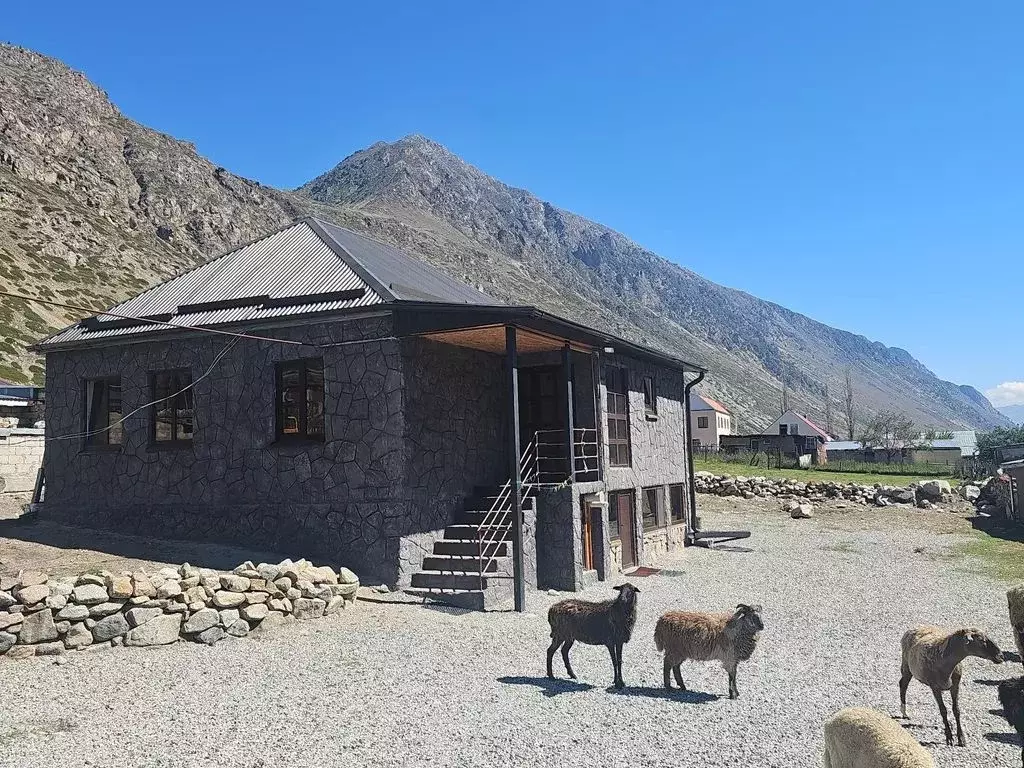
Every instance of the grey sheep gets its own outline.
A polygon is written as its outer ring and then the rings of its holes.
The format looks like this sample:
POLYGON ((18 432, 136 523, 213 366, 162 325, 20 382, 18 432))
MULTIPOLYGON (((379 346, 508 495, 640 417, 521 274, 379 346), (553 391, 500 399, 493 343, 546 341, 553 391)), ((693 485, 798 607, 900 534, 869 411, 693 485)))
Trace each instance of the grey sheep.
POLYGON ((906 692, 912 677, 930 687, 936 700, 942 717, 947 745, 952 746, 953 739, 942 691, 950 691, 957 732, 958 746, 965 746, 959 703, 959 690, 962 674, 962 662, 969 656, 979 657, 998 664, 1003 662, 1003 656, 999 648, 984 631, 975 627, 967 627, 950 631, 931 626, 925 626, 906 631, 901 642, 902 654, 901 677, 899 684, 902 717, 907 719, 906 692))
POLYGON ((847 708, 834 715, 825 725, 823 763, 824 768, 934 768, 935 764, 930 754, 908 733, 889 716, 871 708, 847 708))
POLYGON ((729 699, 738 698, 739 694, 736 682, 737 663, 749 659, 755 651, 759 633, 765 628, 760 615, 762 606, 740 604, 733 613, 667 612, 658 619, 655 631, 655 643, 658 650, 664 652, 664 687, 671 689, 670 672, 674 674, 677 683, 681 690, 687 690, 681 675, 681 663, 689 659, 703 661, 720 660, 729 675, 729 699))
MULTIPOLYGON (((1003 707, 1003 715, 1014 728, 1020 737, 1024 740, 1024 676, 1001 681, 998 686, 998 698, 1003 707)), ((1022 766, 1024 766, 1024 748, 1022 748, 1022 766)))
POLYGON ((640 591, 629 582, 613 588, 619 593, 615 599, 599 602, 593 602, 576 599, 563 600, 551 606, 548 613, 552 641, 547 651, 547 676, 554 679, 552 664, 554 653, 560 646, 566 670, 570 678, 577 679, 570 665, 569 651, 575 642, 607 646, 613 665, 614 685, 618 690, 624 687, 622 675, 622 650, 625 643, 629 642, 635 622, 637 596, 640 591))
POLYGON ((1013 632, 1014 640, 1021 662, 1024 663, 1024 583, 1010 588, 1007 592, 1007 598, 1010 622, 1013 632))

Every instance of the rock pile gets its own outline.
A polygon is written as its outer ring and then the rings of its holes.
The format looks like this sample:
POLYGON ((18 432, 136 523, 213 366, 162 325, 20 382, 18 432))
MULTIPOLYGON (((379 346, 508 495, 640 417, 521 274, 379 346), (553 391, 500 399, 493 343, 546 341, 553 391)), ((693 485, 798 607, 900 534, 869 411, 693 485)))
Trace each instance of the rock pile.
POLYGON ((67 650, 112 646, 149 646, 170 644, 182 638, 211 645, 227 637, 239 637, 289 621, 316 618, 337 612, 355 598, 359 585, 358 577, 346 567, 337 572, 327 566, 317 567, 305 560, 286 560, 276 564, 244 562, 229 574, 192 566, 166 567, 155 572, 85 573, 77 577, 50 579, 46 573, 25 570, 16 576, 0 576, 0 654, 10 658, 60 654, 67 650))
POLYGON ((1005 476, 998 477, 989 477, 983 480, 964 483, 957 490, 959 496, 965 500, 975 505, 978 512, 985 515, 1005 515, 1010 512, 1009 483, 1005 476))
POLYGON ((886 506, 896 504, 915 505, 921 508, 931 508, 935 503, 948 502, 953 499, 951 486, 947 480, 932 480, 913 483, 907 486, 867 485, 829 481, 804 481, 788 478, 775 478, 722 475, 703 471, 695 473, 695 488, 697 492, 722 496, 736 496, 750 499, 758 497, 803 500, 811 502, 822 502, 833 498, 867 505, 886 506))

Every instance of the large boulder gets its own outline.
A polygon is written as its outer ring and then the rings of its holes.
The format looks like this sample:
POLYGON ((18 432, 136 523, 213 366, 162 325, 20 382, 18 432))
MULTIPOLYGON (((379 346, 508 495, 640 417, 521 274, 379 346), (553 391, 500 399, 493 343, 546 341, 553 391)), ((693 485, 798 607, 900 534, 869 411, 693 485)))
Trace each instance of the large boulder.
POLYGON ((130 627, 126 619, 123 614, 118 613, 106 617, 96 622, 92 629, 93 639, 97 642, 102 642, 112 640, 123 635, 129 631, 130 627))
POLYGON ((52 610, 45 609, 27 615, 23 621, 19 639, 20 644, 32 644, 57 640, 59 635, 54 622, 52 610))
POLYGON ((93 642, 92 632, 81 623, 77 623, 72 625, 64 639, 65 646, 69 649, 75 649, 90 646, 93 642))
POLYGON ((45 584, 35 584, 20 588, 15 594, 19 602, 25 605, 30 606, 38 604, 50 596, 50 588, 45 584))
POLYGON ((195 613, 185 622, 182 631, 189 634, 196 633, 200 633, 218 625, 220 620, 219 614, 217 610, 210 608, 206 608, 195 613))
POLYGON ((88 583, 83 583, 74 587, 72 601, 82 605, 94 605, 106 602, 110 599, 106 589, 102 584, 88 583))
POLYGON ((961 486, 959 490, 961 497, 968 501, 973 502, 978 500, 982 494, 981 488, 973 484, 968 484, 961 486))
POLYGON ((177 641, 182 624, 182 614, 162 614, 130 630, 125 638, 125 645, 139 647, 166 645, 177 641))
POLYGON ((951 494, 952 490, 950 483, 945 480, 928 480, 920 484, 919 489, 919 493, 922 497, 932 501, 937 501, 951 494))
POLYGON ((809 504, 799 504, 789 512, 792 519, 808 519, 813 517, 813 506, 809 504))

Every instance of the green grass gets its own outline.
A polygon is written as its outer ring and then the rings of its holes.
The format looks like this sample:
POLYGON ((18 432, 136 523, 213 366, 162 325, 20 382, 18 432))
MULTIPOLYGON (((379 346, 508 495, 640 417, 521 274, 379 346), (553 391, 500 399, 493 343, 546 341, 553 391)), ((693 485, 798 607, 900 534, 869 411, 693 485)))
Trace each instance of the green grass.
POLYGON ((970 531, 971 541, 958 547, 958 554, 975 558, 980 562, 983 570, 994 578, 1009 582, 1024 582, 1024 543, 993 536, 981 531, 970 531))
MULTIPOLYGON (((886 485, 907 485, 913 482, 927 480, 936 478, 923 475, 897 475, 877 473, 854 473, 827 471, 812 469, 767 468, 763 466, 751 466, 745 463, 725 462, 713 459, 705 459, 694 457, 694 466, 696 471, 708 471, 718 474, 753 476, 761 476, 771 478, 788 478, 807 482, 812 481, 846 483, 854 483, 868 485, 879 483, 886 485)), ((958 480, 947 478, 951 484, 956 484, 958 480)))

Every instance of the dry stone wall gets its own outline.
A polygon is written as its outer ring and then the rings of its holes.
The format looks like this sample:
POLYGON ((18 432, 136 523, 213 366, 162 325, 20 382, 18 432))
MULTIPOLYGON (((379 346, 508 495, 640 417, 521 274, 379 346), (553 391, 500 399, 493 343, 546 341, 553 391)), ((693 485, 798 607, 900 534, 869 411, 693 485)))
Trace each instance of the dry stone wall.
POLYGON ((360 579, 348 568, 317 567, 305 560, 286 560, 276 564, 245 562, 228 574, 184 564, 155 571, 85 573, 73 578, 50 578, 45 573, 34 571, 0 577, 0 656, 13 659, 107 646, 164 646, 182 639, 211 645, 229 637, 241 637, 291 621, 317 618, 336 613, 355 600, 360 579))

